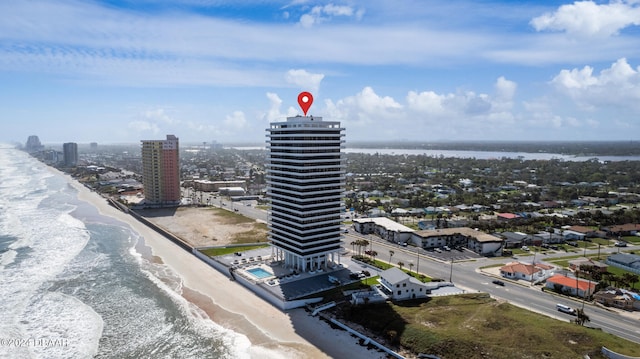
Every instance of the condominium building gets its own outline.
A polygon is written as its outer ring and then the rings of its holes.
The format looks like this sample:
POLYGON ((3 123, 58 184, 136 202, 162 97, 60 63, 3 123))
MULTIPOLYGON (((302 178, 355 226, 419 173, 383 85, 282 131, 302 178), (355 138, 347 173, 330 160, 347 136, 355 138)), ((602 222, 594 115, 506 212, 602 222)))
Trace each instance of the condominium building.
POLYGON ((343 195, 345 186, 345 166, 342 150, 344 146, 344 134, 339 122, 323 121, 321 117, 298 116, 287 118, 286 122, 273 122, 267 130, 267 145, 268 155, 266 167, 267 195, 271 201, 268 216, 269 239, 273 246, 275 258, 284 262, 285 266, 302 272, 313 271, 338 262, 342 239, 341 230, 341 214, 344 209, 343 195))
POLYGON ((63 153, 64 165, 67 166, 72 167, 77 165, 78 159, 78 150, 77 143, 74 143, 70 142, 68 143, 64 143, 63 146, 63 153))
POLYGON ((142 157, 144 194, 146 203, 165 205, 175 205, 179 204, 181 198, 180 187, 179 162, 179 141, 177 137, 173 135, 167 135, 165 140, 142 140, 142 157))

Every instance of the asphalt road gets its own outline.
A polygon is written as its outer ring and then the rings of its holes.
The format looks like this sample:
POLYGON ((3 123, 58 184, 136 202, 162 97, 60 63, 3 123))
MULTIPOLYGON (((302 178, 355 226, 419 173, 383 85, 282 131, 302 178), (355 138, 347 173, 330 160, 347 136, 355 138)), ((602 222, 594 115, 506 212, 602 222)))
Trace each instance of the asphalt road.
MULTIPOLYGON (((389 262, 389 251, 393 250, 392 262, 396 265, 398 261, 403 261, 408 269, 407 263, 415 263, 413 269, 431 277, 447 280, 451 277, 453 283, 457 286, 468 291, 487 292, 494 298, 505 300, 517 306, 561 320, 569 321, 575 317, 556 311, 556 303, 564 304, 574 308, 582 307, 583 302, 571 298, 541 291, 541 285, 531 286, 527 283, 510 281, 500 278, 506 286, 495 285, 491 282, 495 277, 482 273, 478 268, 501 262, 494 259, 482 258, 459 262, 448 262, 434 259, 424 255, 419 255, 420 259, 418 269, 418 254, 408 248, 377 240, 372 240, 372 249, 378 252, 378 259, 389 262)), ((640 343, 640 320, 621 315, 585 302, 585 312, 591 320, 586 326, 600 328, 604 331, 635 342, 640 343)), ((566 252, 548 255, 544 258, 567 256, 566 252)), ((372 239, 371 237, 349 234, 347 237, 372 239)), ((586 254, 593 254, 598 250, 588 250, 586 254)))

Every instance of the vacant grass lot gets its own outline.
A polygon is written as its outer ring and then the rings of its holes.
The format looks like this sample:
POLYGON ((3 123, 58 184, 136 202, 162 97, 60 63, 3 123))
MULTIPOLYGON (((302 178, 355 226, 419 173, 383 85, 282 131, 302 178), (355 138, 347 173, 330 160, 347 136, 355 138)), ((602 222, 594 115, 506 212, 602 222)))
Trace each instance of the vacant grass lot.
POLYGON ((216 256, 229 254, 237 252, 241 252, 255 249, 267 247, 269 245, 265 244, 265 245, 242 246, 224 247, 219 247, 200 250, 200 252, 206 255, 211 257, 216 256))
POLYGON ((591 329, 551 318, 491 299, 486 293, 455 296, 437 297, 425 302, 412 301, 400 304, 384 304, 345 308, 342 314, 347 320, 355 322, 369 328, 380 336, 399 344, 415 353, 425 353, 437 355, 444 359, 453 358, 493 358, 497 359, 528 358, 582 358, 586 353, 592 358, 603 358, 600 352, 602 346, 623 354, 640 357, 640 344, 633 343, 595 329, 591 329))

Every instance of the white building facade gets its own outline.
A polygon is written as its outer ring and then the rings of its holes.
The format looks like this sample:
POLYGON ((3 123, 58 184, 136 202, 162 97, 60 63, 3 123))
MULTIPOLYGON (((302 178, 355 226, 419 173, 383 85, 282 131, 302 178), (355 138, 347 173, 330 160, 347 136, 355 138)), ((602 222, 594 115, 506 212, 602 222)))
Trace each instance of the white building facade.
POLYGON ((339 122, 331 121, 323 121, 321 117, 306 116, 288 117, 286 122, 273 122, 267 130, 267 144, 268 156, 266 166, 267 195, 270 201, 268 216, 269 239, 273 246, 275 259, 284 261, 285 266, 303 272, 316 270, 339 261, 342 240, 341 229, 341 214, 344 210, 343 194, 345 189, 344 134, 339 122))

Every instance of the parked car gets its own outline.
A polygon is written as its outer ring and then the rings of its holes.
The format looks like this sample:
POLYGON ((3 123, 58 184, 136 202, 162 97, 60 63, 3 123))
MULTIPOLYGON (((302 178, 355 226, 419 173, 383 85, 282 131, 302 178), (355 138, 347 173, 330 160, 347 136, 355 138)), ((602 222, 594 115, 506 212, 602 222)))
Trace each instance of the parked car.
POLYGON ((521 249, 525 251, 529 251, 529 250, 528 246, 522 246, 521 249))
POLYGON ((446 246, 441 247, 446 251, 451 251, 451 248, 445 245, 446 246))
POLYGON ((626 247, 627 245, 627 243, 622 241, 619 241, 614 244, 617 247, 626 247))
POLYGON ((498 280, 493 280, 492 283, 500 286, 504 286, 506 284, 502 281, 498 280))

